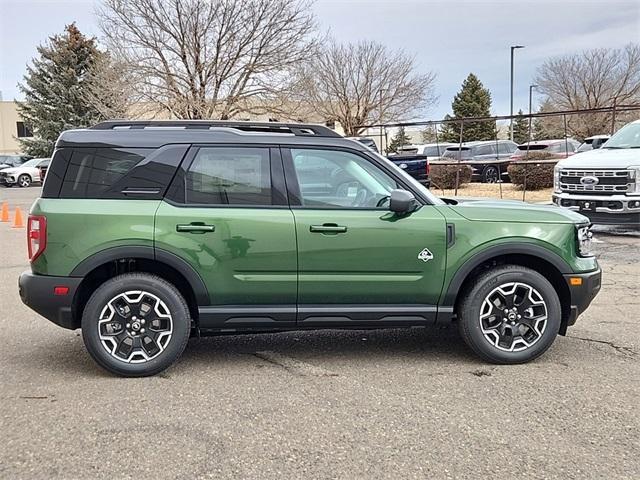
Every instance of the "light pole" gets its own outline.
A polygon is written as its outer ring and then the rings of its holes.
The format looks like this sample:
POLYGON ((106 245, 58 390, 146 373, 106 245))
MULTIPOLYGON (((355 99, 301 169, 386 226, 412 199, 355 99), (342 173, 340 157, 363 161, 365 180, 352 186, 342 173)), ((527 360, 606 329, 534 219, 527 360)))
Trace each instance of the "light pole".
POLYGON ((516 45, 510 47, 510 117, 511 115, 510 122, 510 140, 513 141, 514 132, 513 127, 514 129, 513 118, 513 98, 514 76, 514 50, 517 49, 526 48, 522 45, 516 45))
POLYGON ((532 116, 531 118, 532 110, 532 90, 538 87, 538 85, 533 84, 529 86, 529 118, 528 131, 527 154, 528 157, 529 152, 532 133, 532 116))

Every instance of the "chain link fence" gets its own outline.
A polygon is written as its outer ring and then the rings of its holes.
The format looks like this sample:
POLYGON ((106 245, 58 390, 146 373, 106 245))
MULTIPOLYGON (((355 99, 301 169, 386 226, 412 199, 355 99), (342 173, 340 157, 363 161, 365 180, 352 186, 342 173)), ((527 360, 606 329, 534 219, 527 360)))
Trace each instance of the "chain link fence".
POLYGON ((364 126, 363 136, 373 139, 381 153, 397 160, 404 156, 422 156, 428 159, 430 166, 431 188, 441 195, 487 196, 537 201, 549 201, 548 189, 553 186, 553 168, 558 161, 585 150, 598 147, 612 134, 627 123, 640 118, 640 105, 615 105, 610 107, 537 113, 509 116, 473 117, 371 125, 364 126))

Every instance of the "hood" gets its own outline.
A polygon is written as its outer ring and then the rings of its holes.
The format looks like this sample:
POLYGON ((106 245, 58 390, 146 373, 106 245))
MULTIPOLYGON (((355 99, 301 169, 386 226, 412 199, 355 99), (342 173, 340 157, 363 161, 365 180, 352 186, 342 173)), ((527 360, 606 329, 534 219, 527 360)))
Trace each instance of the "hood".
POLYGON ((640 149, 610 149, 602 148, 600 149, 592 150, 576 154, 565 159, 560 160, 557 165, 564 168, 616 168, 625 169, 631 167, 640 167, 640 149))
POLYGON ((553 205, 541 205, 512 200, 479 199, 457 198, 458 205, 451 205, 450 208, 465 218, 472 221, 520 223, 554 223, 575 224, 590 223, 588 218, 576 212, 553 205))
POLYGON ((18 169, 19 168, 13 167, 8 167, 10 166, 4 167, 0 166, 0 171, 1 171, 8 174, 12 174, 17 173, 18 169))

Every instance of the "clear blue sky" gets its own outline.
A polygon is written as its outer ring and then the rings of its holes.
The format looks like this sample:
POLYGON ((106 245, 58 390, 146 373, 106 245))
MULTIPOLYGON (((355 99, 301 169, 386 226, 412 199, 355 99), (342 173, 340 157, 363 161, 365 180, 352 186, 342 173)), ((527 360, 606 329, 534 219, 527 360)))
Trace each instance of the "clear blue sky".
MULTIPOLYGON (((449 112, 452 98, 469 72, 474 72, 493 93, 493 114, 507 114, 509 107, 509 45, 521 44, 527 47, 516 52, 515 110, 528 108, 528 88, 538 66, 548 57, 599 47, 620 47, 630 42, 640 42, 640 0, 583 0, 579 1, 523 0, 466 1, 346 0, 318 0, 314 6, 321 28, 329 31, 340 41, 375 40, 394 48, 402 48, 416 57, 417 70, 434 70, 438 75, 436 87, 440 103, 425 115, 429 118, 440 118, 449 112)), ((94 12, 96 0, 0 0, 0 90, 5 101, 20 96, 16 84, 21 80, 26 64, 36 53, 36 46, 45 41, 49 35, 62 31, 65 24, 75 21, 84 34, 99 35, 94 12)))

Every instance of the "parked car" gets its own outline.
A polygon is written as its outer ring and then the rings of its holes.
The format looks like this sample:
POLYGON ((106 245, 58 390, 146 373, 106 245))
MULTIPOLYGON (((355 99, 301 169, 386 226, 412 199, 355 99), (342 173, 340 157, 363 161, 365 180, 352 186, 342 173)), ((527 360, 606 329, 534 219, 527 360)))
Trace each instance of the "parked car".
POLYGON ((25 155, 0 155, 0 170, 7 168, 19 166, 34 157, 32 157, 25 155))
POLYGON ((386 157, 396 165, 428 188, 430 187, 429 168, 430 168, 429 157, 425 155, 405 153, 402 154, 390 155, 386 157))
POLYGON ((539 140, 533 141, 519 145, 511 158, 514 160, 521 160, 525 158, 528 150, 531 154, 532 152, 548 154, 550 158, 565 158, 574 154, 578 148, 579 144, 575 139, 550 139, 548 140, 539 140))
POLYGON ((122 376, 156 375, 179 358, 191 335, 239 333, 328 328, 377 328, 422 326, 456 321, 463 339, 484 360, 504 364, 522 363, 542 355, 588 306, 600 288, 601 271, 590 249, 589 219, 566 209, 518 202, 441 200, 383 157, 321 125, 196 121, 113 121, 60 134, 41 196, 33 204, 26 224, 30 269, 19 277, 19 293, 26 306, 68 330, 80 328, 87 350, 100 366, 122 376))
POLYGON ((554 183, 553 202, 558 205, 585 214, 594 224, 627 225, 640 226, 640 119, 623 127, 598 149, 583 152, 558 162, 554 172, 554 183))
POLYGON ((600 148, 612 135, 605 134, 601 135, 596 135, 589 137, 585 138, 583 143, 580 144, 577 150, 577 154, 578 153, 591 150, 600 148))
POLYGON ((459 160, 469 162, 473 170, 472 177, 472 181, 480 181, 484 183, 495 183, 499 181, 509 181, 507 167, 512 162, 510 158, 517 149, 517 143, 507 140, 501 140, 495 141, 488 141, 466 142, 460 147, 459 145, 447 147, 442 157, 446 159, 459 160))
POLYGON ((0 170, 0 184, 10 187, 16 185, 23 187, 28 187, 35 182, 40 182, 40 171, 37 166, 47 159, 37 158, 27 161, 15 167, 11 167, 0 170))
POLYGON ((364 145, 372 150, 377 153, 379 153, 379 151, 375 142, 372 138, 366 137, 345 137, 351 140, 354 140, 364 145))
POLYGON ((39 174, 41 182, 45 181, 46 174, 50 163, 50 159, 44 159, 42 162, 37 165, 38 171, 39 169, 39 174))
POLYGON ((429 144, 413 144, 400 147, 397 154, 402 155, 419 155, 426 156, 430 160, 434 160, 440 158, 444 153, 447 147, 454 146, 457 144, 451 143, 431 143, 429 144))

